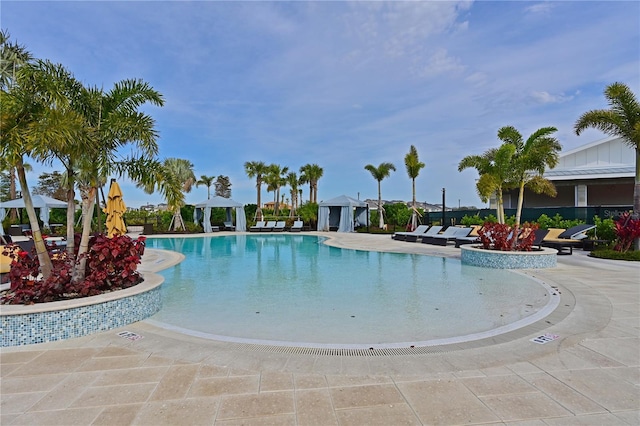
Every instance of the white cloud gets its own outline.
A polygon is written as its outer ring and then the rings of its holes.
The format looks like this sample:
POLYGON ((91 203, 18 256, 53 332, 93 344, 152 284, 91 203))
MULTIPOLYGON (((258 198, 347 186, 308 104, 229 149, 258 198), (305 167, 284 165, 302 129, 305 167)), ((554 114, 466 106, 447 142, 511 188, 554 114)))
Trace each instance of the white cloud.
POLYGON ((554 7, 554 5, 550 2, 544 2, 542 3, 537 3, 532 5, 525 8, 525 11, 532 14, 545 14, 550 12, 554 7))
POLYGON ((572 95, 568 96, 561 93, 559 94, 553 95, 545 91, 535 91, 531 93, 531 97, 537 102, 545 104, 552 103, 563 103, 571 100, 575 97, 572 95))

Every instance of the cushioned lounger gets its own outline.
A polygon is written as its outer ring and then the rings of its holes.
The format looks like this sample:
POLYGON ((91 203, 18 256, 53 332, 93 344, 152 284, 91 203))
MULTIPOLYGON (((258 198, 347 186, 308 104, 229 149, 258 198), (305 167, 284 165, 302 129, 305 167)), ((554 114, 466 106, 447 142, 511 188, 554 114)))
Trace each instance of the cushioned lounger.
POLYGON ((454 228, 451 235, 436 235, 430 238, 430 244, 445 246, 450 242, 455 242, 456 238, 461 237, 466 237, 470 234, 473 229, 470 227, 451 227, 447 229, 454 228))
POLYGON ((409 235, 413 236, 414 235, 418 235, 422 234, 428 230, 430 226, 426 225, 419 225, 414 231, 408 232, 396 232, 396 233, 392 235, 392 239, 404 241, 406 240, 406 236, 409 235))
POLYGON ((294 221, 294 222, 290 229, 288 230, 291 232, 299 232, 302 230, 303 226, 303 221, 294 221))

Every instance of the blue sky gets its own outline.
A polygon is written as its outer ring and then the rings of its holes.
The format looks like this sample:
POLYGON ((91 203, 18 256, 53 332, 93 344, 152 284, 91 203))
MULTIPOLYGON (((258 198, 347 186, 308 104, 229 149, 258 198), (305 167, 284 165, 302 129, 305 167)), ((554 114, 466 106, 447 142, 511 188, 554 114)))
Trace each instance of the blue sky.
MULTIPOLYGON (((382 182, 382 198, 411 200, 411 183, 404 166, 404 157, 413 143, 425 165, 416 182, 418 200, 439 204, 442 188, 446 188, 448 205, 483 205, 475 193, 476 170, 456 171, 461 158, 498 146, 497 129, 513 124, 526 137, 540 127, 554 126, 565 151, 606 136, 592 129, 578 137, 572 132, 576 119, 587 110, 607 107, 602 92, 606 85, 619 80, 640 96, 640 3, 635 1, 537 2, 440 1, 436 2, 228 2, 206 1, 183 2, 5 1, 0 2, 0 25, 36 57, 64 64, 82 83, 109 88, 118 80, 141 77, 165 96, 166 106, 144 108, 156 119, 161 159, 174 156, 192 161, 196 175, 228 175, 232 183, 232 198, 243 203, 255 203, 255 182, 244 174, 245 161, 276 163, 296 171, 304 164, 316 163, 325 169, 319 184, 319 201, 344 194, 362 199, 377 198, 377 183, 363 167, 367 164, 394 163, 398 170, 382 182)), ((132 207, 164 201, 158 193, 149 195, 122 181, 125 202, 132 207)), ((205 186, 188 193, 185 201, 194 203, 207 198, 205 186)), ((30 179, 34 184, 43 168, 36 165, 30 179)), ((273 197, 263 189, 263 201, 273 197)), ((309 198, 306 184, 302 198, 309 198)))

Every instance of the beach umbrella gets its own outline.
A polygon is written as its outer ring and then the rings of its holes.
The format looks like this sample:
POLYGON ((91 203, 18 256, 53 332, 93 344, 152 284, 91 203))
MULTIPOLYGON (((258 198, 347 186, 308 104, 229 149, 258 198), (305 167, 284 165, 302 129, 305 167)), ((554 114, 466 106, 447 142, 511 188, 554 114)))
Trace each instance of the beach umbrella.
POLYGON ((126 207, 122 197, 122 193, 118 183, 113 180, 111 184, 106 205, 104 211, 107 216, 106 222, 107 236, 111 238, 118 235, 122 235, 126 233, 126 226, 123 219, 123 215, 126 211, 126 207))

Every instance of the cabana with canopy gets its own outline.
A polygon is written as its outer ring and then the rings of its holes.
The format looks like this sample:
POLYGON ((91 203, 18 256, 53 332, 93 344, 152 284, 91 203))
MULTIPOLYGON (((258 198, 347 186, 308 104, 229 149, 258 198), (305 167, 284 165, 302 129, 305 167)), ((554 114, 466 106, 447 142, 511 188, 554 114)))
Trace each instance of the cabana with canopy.
POLYGON ((217 196, 211 198, 195 205, 194 216, 194 222, 198 224, 202 224, 205 233, 209 233, 212 232, 211 220, 211 208, 226 208, 226 219, 228 222, 232 222, 232 209, 235 208, 236 216, 236 220, 235 227, 237 231, 246 231, 246 218, 243 204, 242 204, 231 199, 217 196))
POLYGON ((318 220, 317 231, 328 231, 333 228, 337 228, 337 232, 353 232, 355 228, 354 223, 359 226, 369 226, 369 211, 367 203, 344 195, 319 203, 318 220))
MULTIPOLYGON (((32 195, 31 197, 34 208, 40 209, 40 219, 45 225, 49 226, 50 208, 67 208, 67 202, 59 200, 43 195, 32 195)), ((6 216, 6 209, 19 208, 25 208, 24 198, 20 198, 8 201, 0 201, 0 234, 5 234, 1 223, 6 216)))

